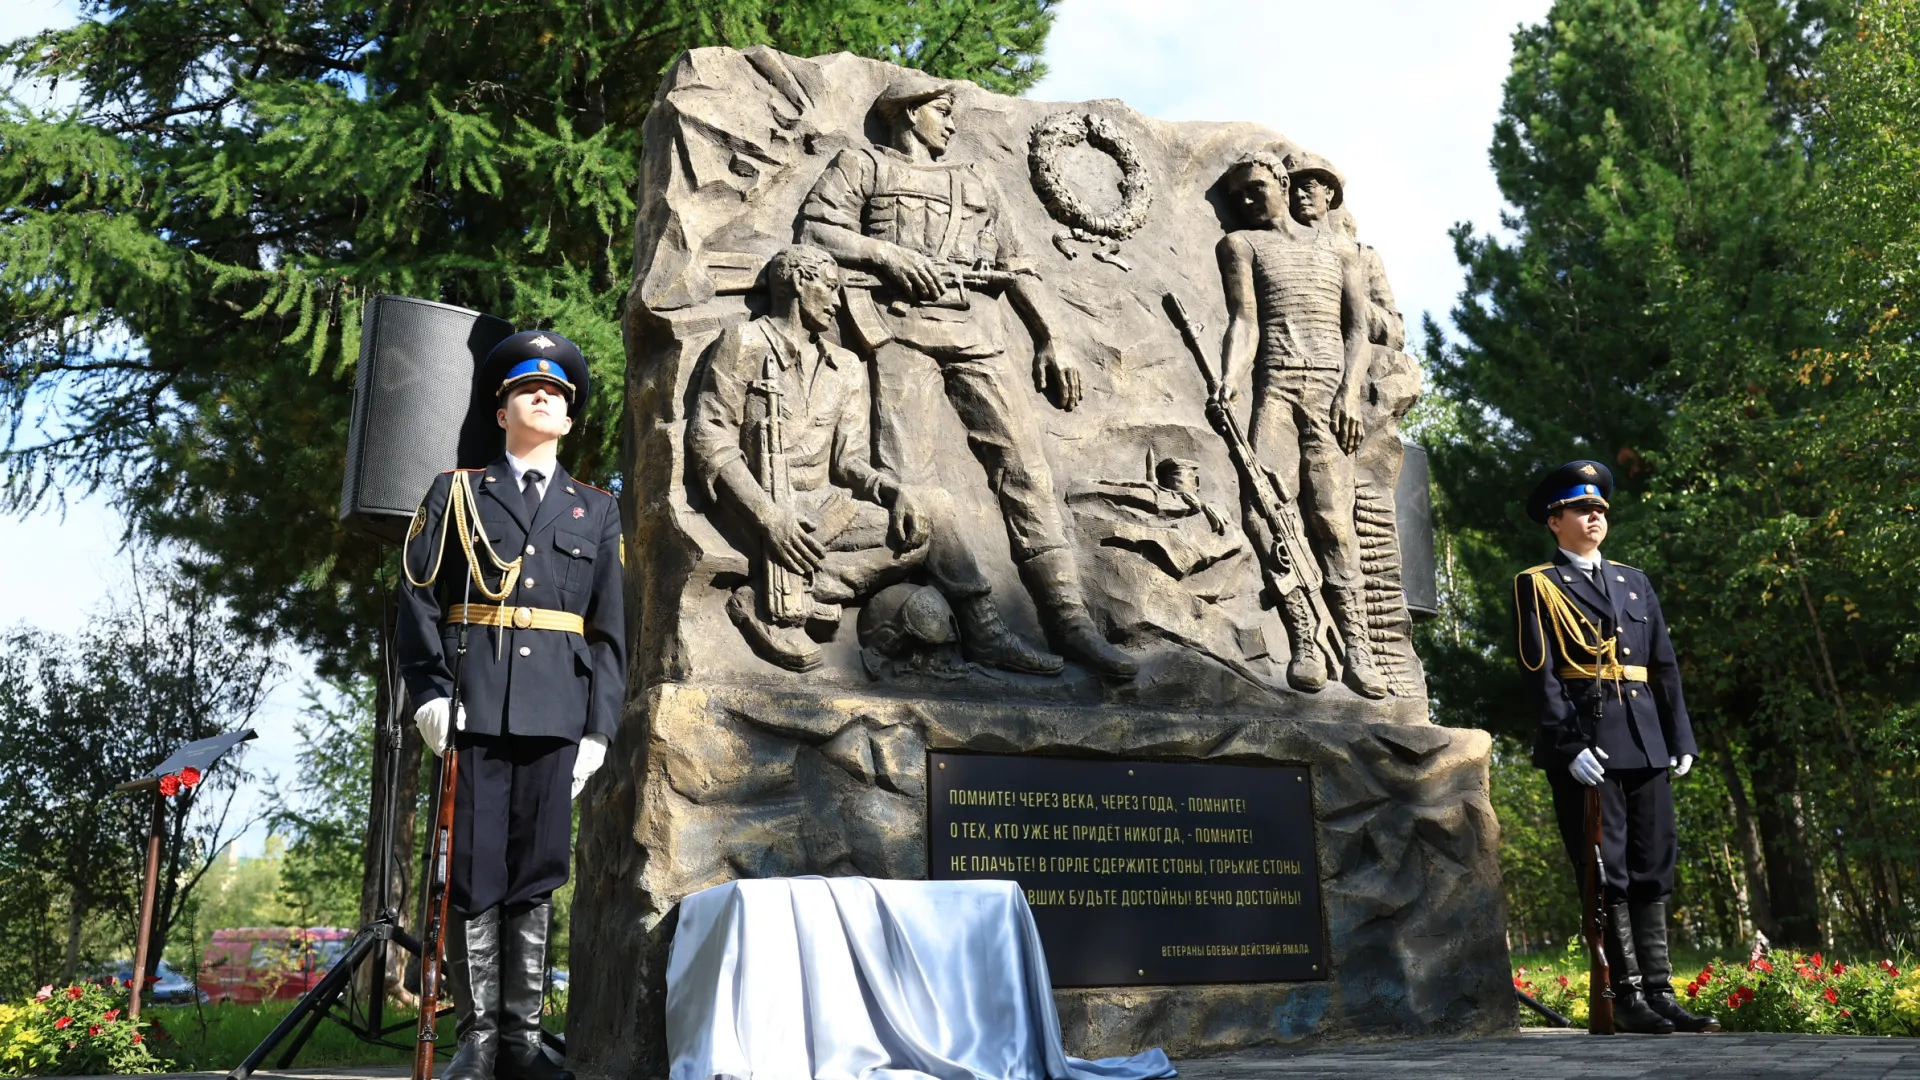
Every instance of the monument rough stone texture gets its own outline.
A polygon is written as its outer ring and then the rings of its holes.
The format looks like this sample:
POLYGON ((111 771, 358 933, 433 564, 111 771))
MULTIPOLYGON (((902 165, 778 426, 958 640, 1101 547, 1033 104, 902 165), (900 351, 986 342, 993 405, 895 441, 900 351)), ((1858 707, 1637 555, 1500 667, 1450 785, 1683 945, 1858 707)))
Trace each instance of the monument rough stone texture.
POLYGON ((1318 982, 1060 990, 1057 995, 1068 1052, 1094 1057, 1161 1045, 1176 1056, 1326 1037, 1491 1031, 1513 1024, 1486 733, 1432 726, 1403 596, 1393 499, 1403 416, 1420 382, 1378 253, 1358 240, 1338 169, 1271 130, 1242 123, 1157 122, 1111 100, 1062 105, 1014 99, 844 54, 802 60, 769 49, 690 51, 667 74, 646 124, 634 277, 626 308, 630 458, 625 489, 635 688, 611 760, 583 806, 568 1031, 574 1063, 600 1075, 665 1075, 664 967, 678 899, 733 878, 808 874, 925 878, 929 750, 1310 766, 1330 977, 1318 982))

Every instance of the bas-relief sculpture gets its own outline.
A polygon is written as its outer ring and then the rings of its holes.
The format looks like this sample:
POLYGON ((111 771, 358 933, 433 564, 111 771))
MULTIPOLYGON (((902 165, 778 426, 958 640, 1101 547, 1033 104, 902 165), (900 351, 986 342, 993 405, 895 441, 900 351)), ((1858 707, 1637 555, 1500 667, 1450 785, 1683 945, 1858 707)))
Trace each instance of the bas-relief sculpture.
POLYGON ((602 1070, 659 1072, 663 952, 677 898, 733 877, 807 873, 924 877, 925 754, 928 748, 1312 764, 1333 973, 1330 983, 1059 993, 1070 1051, 1097 1055, 1154 1042, 1181 1054, 1325 1035, 1472 1029, 1510 1018, 1485 734, 1432 727, 1400 582, 1393 499, 1401 455, 1398 425, 1420 386, 1379 253, 1359 241, 1337 168, 1274 132, 1248 124, 1155 122, 1111 100, 1065 107, 1007 98, 846 54, 804 60, 760 48, 689 52, 666 77, 648 122, 633 287, 628 300, 630 581, 636 600, 636 694, 615 752, 628 764, 583 812, 582 856, 613 870, 580 882, 574 934, 594 944, 575 965, 574 1057, 602 1070))

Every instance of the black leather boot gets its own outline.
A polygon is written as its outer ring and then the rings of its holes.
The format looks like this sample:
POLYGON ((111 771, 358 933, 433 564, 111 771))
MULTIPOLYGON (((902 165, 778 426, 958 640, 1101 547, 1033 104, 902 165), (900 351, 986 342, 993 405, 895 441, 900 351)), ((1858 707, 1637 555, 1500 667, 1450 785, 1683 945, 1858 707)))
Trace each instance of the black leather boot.
POLYGON ((1720 1031, 1721 1026, 1715 1017, 1694 1015, 1679 1002, 1673 988, 1671 964, 1667 939, 1667 906, 1664 900, 1631 906, 1631 918, 1645 996, 1651 1009, 1672 1023, 1677 1030, 1692 1033, 1720 1031))
POLYGON ((496 1072, 500 1080, 575 1080, 572 1073, 551 1060, 542 1044, 541 1027, 547 976, 548 939, 551 921, 551 902, 542 902, 519 912, 507 914, 502 923, 500 1052, 496 1072))
POLYGON ((1643 976, 1637 958, 1633 925, 1628 903, 1609 905, 1605 940, 1614 996, 1613 1008, 1616 1030, 1621 1032, 1662 1035, 1674 1033, 1675 1025, 1649 1006, 1643 988, 1643 976))
POLYGON ((469 920, 450 915, 447 937, 447 974, 455 1005, 457 1049, 444 1074, 444 1080, 493 1080, 499 1044, 501 1008, 500 913, 498 907, 469 920))

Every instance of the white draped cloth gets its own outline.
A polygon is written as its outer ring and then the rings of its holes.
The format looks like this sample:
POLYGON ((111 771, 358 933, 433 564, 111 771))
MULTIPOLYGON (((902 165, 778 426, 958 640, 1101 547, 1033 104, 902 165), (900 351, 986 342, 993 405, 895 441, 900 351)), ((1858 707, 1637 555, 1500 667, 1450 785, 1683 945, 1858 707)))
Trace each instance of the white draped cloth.
POLYGON ((1150 1080, 1177 1075, 1162 1049, 1094 1062, 1065 1056, 1042 946, 1024 896, 1015 883, 1002 881, 916 881, 810 877, 735 881, 683 899, 667 970, 667 1032, 671 1080, 1126 1080, 1150 1080))

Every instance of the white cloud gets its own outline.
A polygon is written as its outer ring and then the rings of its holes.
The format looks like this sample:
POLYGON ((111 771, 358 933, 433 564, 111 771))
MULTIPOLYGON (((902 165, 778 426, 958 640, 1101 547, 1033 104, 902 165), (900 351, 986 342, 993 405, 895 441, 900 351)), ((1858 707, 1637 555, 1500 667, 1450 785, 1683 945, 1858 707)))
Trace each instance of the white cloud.
POLYGON ((1502 204, 1486 155, 1511 54, 1511 33, 1519 24, 1543 19, 1551 0, 1477 0, 1473 3, 1438 3, 1431 0, 1349 0, 1338 5, 1287 0, 1069 0, 1062 4, 1044 56, 1050 73, 1028 96, 1057 102, 1117 97, 1141 112, 1166 120, 1245 120, 1268 126, 1333 161, 1348 177, 1348 200, 1364 239, 1380 249, 1411 331, 1427 311, 1444 323, 1462 279, 1446 232, 1456 221, 1471 221, 1481 231, 1496 229, 1502 204))

